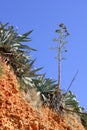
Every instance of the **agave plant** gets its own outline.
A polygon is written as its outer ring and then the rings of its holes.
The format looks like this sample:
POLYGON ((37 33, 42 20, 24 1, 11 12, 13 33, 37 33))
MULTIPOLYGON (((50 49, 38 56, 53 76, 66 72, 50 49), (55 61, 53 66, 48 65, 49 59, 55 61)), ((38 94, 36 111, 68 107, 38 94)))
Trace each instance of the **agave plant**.
POLYGON ((38 79, 39 83, 37 84, 36 85, 39 91, 43 92, 41 93, 50 92, 48 93, 53 92, 57 90, 57 87, 56 80, 55 80, 48 78, 45 77, 45 74, 38 77, 38 79))
POLYGON ((77 112, 81 112, 85 109, 79 105, 79 101, 77 100, 75 95, 70 91, 68 91, 68 92, 64 94, 64 98, 65 104, 68 108, 72 108, 72 110, 77 112))
POLYGON ((36 85, 37 89, 40 93, 43 101, 43 105, 45 105, 51 107, 54 111, 58 112, 60 109, 60 107, 63 107, 65 103, 64 102, 62 92, 59 91, 58 93, 58 84, 55 82, 57 81, 50 78, 46 78, 44 73, 44 75, 43 75, 37 78, 39 79, 35 82, 35 87, 36 85))
POLYGON ((87 129, 87 112, 86 114, 82 114, 80 115, 81 121, 84 127, 87 129))
POLYGON ((39 91, 41 95, 43 101, 43 105, 45 102, 45 104, 50 105, 51 103, 51 98, 56 91, 57 91, 57 87, 56 80, 55 80, 48 78, 45 77, 45 74, 44 74, 40 76, 38 76, 38 78, 34 80, 35 86, 37 87, 37 91, 39 91))
POLYGON ((30 42, 31 40, 32 39, 28 37, 32 32, 34 30, 30 30, 30 31, 23 34, 21 34, 17 33, 16 29, 12 26, 11 25, 10 27, 8 23, 4 24, 3 25, 0 21, 0 54, 5 61, 11 66, 15 73, 18 78, 21 81, 26 85, 24 86, 28 85, 33 86, 34 84, 32 80, 34 78, 37 76, 37 70, 38 72, 41 68, 34 69, 34 64, 35 60, 32 60, 30 54, 31 51, 36 51, 36 50, 22 43, 26 42, 30 42))
POLYGON ((64 110, 68 110, 69 112, 69 110, 72 112, 74 112, 78 114, 84 127, 87 128, 87 113, 84 107, 82 107, 79 105, 79 101, 77 100, 75 95, 70 91, 68 91, 68 92, 64 94, 64 99, 66 107, 67 108, 69 108, 64 110), (70 109, 70 108, 71 108, 72 109, 70 109))

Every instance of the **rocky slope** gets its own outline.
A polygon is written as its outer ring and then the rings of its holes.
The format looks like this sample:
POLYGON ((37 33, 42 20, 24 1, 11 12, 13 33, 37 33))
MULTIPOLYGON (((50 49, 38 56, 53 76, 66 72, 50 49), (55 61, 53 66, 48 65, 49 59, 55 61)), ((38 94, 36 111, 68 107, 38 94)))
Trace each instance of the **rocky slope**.
POLYGON ((85 130, 81 123, 79 119, 76 115, 65 113, 62 115, 61 116, 53 112, 53 111, 46 107, 42 107, 37 109, 34 107, 23 98, 19 90, 19 85, 15 75, 14 74, 14 73, 10 67, 11 66, 7 65, 0 57, 0 130, 85 130))

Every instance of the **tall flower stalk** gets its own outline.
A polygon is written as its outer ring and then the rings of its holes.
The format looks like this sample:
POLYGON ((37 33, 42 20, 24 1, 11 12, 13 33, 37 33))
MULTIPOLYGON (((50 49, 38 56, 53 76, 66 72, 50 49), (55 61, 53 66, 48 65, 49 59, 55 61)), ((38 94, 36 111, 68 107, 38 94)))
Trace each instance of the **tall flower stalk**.
POLYGON ((63 24, 59 24, 59 28, 56 30, 54 31, 58 34, 58 38, 56 38, 53 40, 59 43, 57 47, 56 48, 58 51, 57 57, 58 61, 58 91, 60 89, 61 85, 61 61, 65 59, 62 57, 62 53, 67 52, 65 44, 68 42, 66 41, 65 40, 65 39, 69 34, 65 25, 63 24))

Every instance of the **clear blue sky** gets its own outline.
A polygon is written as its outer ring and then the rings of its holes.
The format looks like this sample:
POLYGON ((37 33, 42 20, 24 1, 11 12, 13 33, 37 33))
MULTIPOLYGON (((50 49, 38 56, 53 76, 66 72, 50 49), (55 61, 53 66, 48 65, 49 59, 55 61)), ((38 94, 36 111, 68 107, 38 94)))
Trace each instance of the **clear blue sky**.
POLYGON ((36 65, 36 67, 45 67, 42 71, 42 73, 46 72, 46 76, 55 79, 57 79, 57 62, 58 61, 53 58, 57 55, 56 51, 51 51, 50 48, 57 45, 56 44, 56 43, 51 40, 56 36, 55 31, 60 23, 64 23, 66 25, 70 35, 68 38, 68 42, 67 47, 68 51, 66 55, 64 56, 68 59, 62 62, 62 73, 61 86, 63 90, 66 90, 74 75, 77 70, 79 70, 79 72, 71 88, 72 91, 77 95, 77 99, 80 101, 80 105, 86 107, 87 110, 87 57, 87 0, 13 0, 15 1, 9 0, 2 0, 0 3, 0 20, 4 23, 8 22, 12 25, 20 27, 19 28, 19 32, 22 33, 26 32, 29 30, 33 29, 35 31, 31 34, 32 42, 28 44, 39 51, 32 53, 32 57, 37 58, 36 65))

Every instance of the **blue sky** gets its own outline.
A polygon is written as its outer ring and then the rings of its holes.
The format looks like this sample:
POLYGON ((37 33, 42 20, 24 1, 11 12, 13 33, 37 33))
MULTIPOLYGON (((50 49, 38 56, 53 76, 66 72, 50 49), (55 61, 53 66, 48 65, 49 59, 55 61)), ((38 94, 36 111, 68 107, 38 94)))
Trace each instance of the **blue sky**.
POLYGON ((46 71, 46 76, 55 79, 57 79, 57 74, 58 76, 57 69, 57 60, 54 59, 55 55, 56 57, 57 52, 50 49, 51 47, 55 47, 58 43, 53 42, 53 38, 56 37, 55 31, 60 23, 64 23, 66 26, 70 35, 68 38, 67 50, 68 50, 67 54, 65 55, 66 59, 67 60, 63 61, 61 67, 62 67, 61 74, 61 89, 66 90, 70 83, 73 77, 77 70, 79 70, 79 72, 71 88, 71 89, 77 97, 77 98, 80 102, 80 105, 85 107, 87 110, 87 104, 86 100, 87 96, 87 48, 87 0, 13 0, 15 1, 9 0, 2 0, 0 4, 0 20, 4 23, 8 22, 12 25, 14 26, 18 26, 20 34, 28 31, 32 29, 34 30, 32 34, 31 33, 32 42, 28 43, 30 47, 31 46, 39 51, 32 53, 32 57, 37 59, 36 63, 36 67, 44 67, 44 68, 41 73, 45 73, 46 71))

